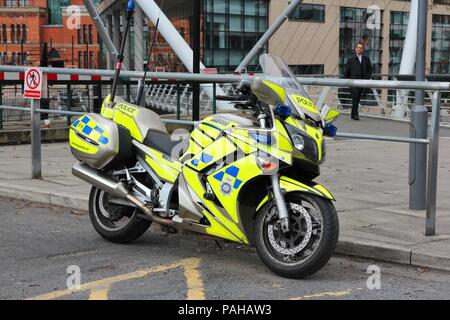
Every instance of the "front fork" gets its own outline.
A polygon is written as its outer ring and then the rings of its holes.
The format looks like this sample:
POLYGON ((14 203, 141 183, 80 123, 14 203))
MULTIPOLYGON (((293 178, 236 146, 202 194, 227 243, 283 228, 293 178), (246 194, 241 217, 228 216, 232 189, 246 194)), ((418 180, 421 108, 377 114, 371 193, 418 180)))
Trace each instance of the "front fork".
POLYGON ((290 228, 289 223, 289 214, 287 209, 287 205, 283 196, 281 192, 281 189, 279 181, 279 176, 280 175, 276 174, 270 176, 272 188, 274 199, 278 209, 278 214, 282 233, 290 232, 289 231, 290 228))

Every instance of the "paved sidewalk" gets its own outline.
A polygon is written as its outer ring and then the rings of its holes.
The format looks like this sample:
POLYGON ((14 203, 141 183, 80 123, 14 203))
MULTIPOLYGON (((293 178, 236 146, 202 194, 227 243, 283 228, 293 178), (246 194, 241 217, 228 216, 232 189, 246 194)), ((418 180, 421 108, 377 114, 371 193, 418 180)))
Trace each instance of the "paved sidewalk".
MULTIPOLYGON (((449 132, 443 130, 443 137, 440 142, 440 151, 437 206, 437 236, 425 237, 425 211, 413 211, 408 209, 408 144, 399 143, 353 140, 329 140, 327 146, 327 160, 322 166, 322 175, 316 180, 322 183, 334 193, 341 226, 340 239, 337 251, 345 254, 438 269, 450 270, 450 145, 449 132)), ((30 145, 0 147, 0 195, 70 207, 79 210, 87 208, 89 186, 71 175, 70 167, 74 162, 67 143, 44 144, 42 148, 43 168, 43 180, 29 180, 31 170, 30 145)), ((363 132, 371 120, 363 119, 359 122, 350 124, 355 132, 363 132)), ((397 126, 393 133, 398 136, 407 133, 407 127, 402 128, 397 126)), ((378 124, 374 130, 388 135, 382 124, 378 124)), ((347 121, 343 126, 349 126, 347 121)))

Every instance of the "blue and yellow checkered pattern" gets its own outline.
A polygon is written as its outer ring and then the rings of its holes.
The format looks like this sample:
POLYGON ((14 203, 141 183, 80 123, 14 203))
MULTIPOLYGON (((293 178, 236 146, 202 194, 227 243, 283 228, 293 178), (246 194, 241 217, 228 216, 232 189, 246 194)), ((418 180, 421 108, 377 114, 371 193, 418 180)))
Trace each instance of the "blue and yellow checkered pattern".
POLYGON ((73 128, 89 137, 92 140, 102 145, 106 145, 109 141, 109 134, 103 130, 99 125, 88 116, 84 116, 79 119, 75 121, 72 125, 73 128))
POLYGON ((225 171, 221 171, 215 174, 213 177, 220 182, 222 182, 225 176, 226 175, 230 176, 234 178, 233 185, 232 184, 233 189, 238 189, 242 182, 243 181, 237 178, 240 169, 235 166, 229 166, 225 171))

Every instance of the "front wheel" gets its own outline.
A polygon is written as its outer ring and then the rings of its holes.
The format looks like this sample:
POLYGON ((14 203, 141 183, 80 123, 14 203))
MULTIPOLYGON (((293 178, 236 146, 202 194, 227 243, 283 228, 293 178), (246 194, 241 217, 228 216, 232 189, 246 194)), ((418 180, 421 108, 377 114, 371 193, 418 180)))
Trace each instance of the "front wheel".
POLYGON ((112 201, 112 196, 104 191, 95 187, 92 187, 89 199, 89 214, 91 222, 95 230, 104 238, 109 241, 117 243, 129 243, 139 238, 151 225, 151 221, 142 218, 138 216, 139 211, 137 208, 113 203, 112 201))
POLYGON ((274 202, 269 202, 259 211, 255 221, 255 244, 259 257, 272 271, 281 276, 291 278, 304 278, 320 270, 329 260, 336 247, 339 233, 339 226, 337 214, 333 204, 330 200, 303 193, 292 193, 286 195, 286 202, 289 213, 290 229, 289 233, 282 233, 278 217, 278 210, 274 202))

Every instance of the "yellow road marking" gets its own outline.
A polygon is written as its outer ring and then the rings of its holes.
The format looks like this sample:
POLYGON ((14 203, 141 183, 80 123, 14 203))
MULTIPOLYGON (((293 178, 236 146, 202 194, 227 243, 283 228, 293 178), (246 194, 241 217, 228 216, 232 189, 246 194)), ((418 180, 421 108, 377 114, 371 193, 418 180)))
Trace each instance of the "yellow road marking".
POLYGON ((187 283, 188 290, 187 295, 187 300, 204 300, 205 296, 202 282, 201 277, 199 270, 199 264, 200 260, 199 259, 193 260, 188 261, 184 264, 184 268, 185 272, 184 272, 187 283))
MULTIPOLYGON (((330 292, 324 292, 315 294, 307 295, 300 297, 292 298, 289 300, 298 300, 315 298, 328 297, 340 297, 345 296, 350 294, 355 289, 348 289, 346 290, 330 292)), ((358 288, 355 290, 363 290, 362 288, 358 288)))
POLYGON ((92 289, 89 298, 89 300, 108 300, 108 295, 110 288, 110 286, 108 286, 104 288, 98 288, 92 289))
POLYGON ((205 299, 203 289, 203 285, 198 268, 201 260, 197 258, 190 258, 172 264, 149 268, 140 270, 126 274, 110 277, 82 284, 79 289, 69 289, 51 292, 26 299, 27 300, 48 300, 55 299, 73 294, 81 291, 91 290, 89 299, 107 299, 109 290, 112 284, 124 281, 141 278, 151 274, 165 271, 181 267, 185 269, 185 274, 187 281, 187 285, 188 289, 187 296, 188 299, 205 299))

